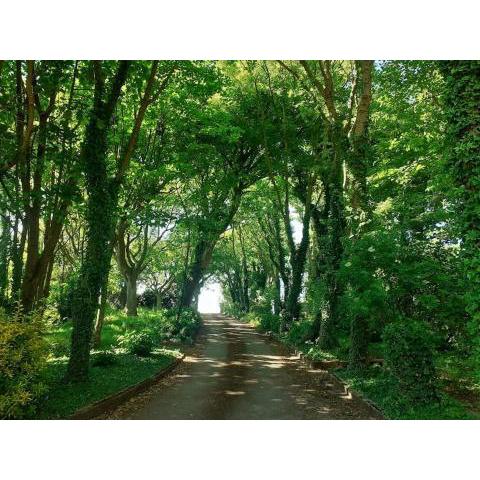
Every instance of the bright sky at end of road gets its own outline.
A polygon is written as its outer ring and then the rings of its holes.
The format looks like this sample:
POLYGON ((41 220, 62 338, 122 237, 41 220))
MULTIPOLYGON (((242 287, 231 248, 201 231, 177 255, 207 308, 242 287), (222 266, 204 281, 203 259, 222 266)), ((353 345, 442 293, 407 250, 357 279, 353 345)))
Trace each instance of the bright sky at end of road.
POLYGON ((222 290, 220 284, 217 282, 212 282, 206 284, 201 290, 199 295, 198 308, 199 313, 220 313, 220 303, 222 299, 222 290))
POLYGON ((302 229, 303 229, 303 225, 299 216, 298 212, 296 211, 294 207, 289 207, 290 215, 290 222, 292 226, 293 235, 295 244, 299 245, 302 239, 303 234, 302 229))

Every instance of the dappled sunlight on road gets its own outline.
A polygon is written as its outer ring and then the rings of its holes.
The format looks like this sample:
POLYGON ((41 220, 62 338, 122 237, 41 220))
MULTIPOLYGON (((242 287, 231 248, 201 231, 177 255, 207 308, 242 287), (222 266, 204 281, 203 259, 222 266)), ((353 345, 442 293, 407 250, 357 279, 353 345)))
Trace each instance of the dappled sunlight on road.
POLYGON ((141 400, 133 401, 129 412, 126 405, 122 418, 155 419, 193 418, 200 419, 284 419, 379 418, 379 414, 367 404, 351 396, 340 382, 324 371, 308 367, 283 346, 261 335, 248 325, 222 315, 210 314, 204 316, 203 331, 192 354, 187 356, 183 365, 168 379, 157 386, 141 400))

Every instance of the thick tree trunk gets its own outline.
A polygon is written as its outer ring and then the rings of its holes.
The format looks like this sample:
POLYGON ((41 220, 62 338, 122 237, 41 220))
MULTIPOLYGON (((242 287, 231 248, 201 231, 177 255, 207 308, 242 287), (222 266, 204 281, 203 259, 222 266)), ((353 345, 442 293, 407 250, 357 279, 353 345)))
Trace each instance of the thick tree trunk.
POLYGON ((32 209, 29 228, 28 229, 28 240, 27 259, 24 272, 21 293, 22 306, 26 312, 30 311, 34 306, 36 302, 44 299, 48 295, 51 271, 53 267, 54 256, 61 234, 67 212, 71 202, 70 198, 63 200, 58 208, 54 213, 45 231, 43 251, 39 254, 39 224, 40 206, 38 205, 32 209))
POLYGON ((344 232, 344 211, 343 192, 339 177, 340 173, 337 171, 337 177, 335 182, 329 186, 330 238, 328 252, 326 260, 326 277, 328 296, 327 310, 326 315, 322 316, 318 341, 320 348, 329 350, 337 344, 337 338, 336 333, 339 322, 339 300, 343 292, 343 286, 338 278, 338 272, 343 254, 343 245, 342 240, 344 232))
POLYGON ((179 306, 182 308, 191 307, 194 299, 199 294, 200 283, 207 267, 210 262, 214 246, 211 243, 200 240, 195 249, 192 263, 187 271, 185 280, 184 282, 179 306))
POLYGON ((119 306, 120 310, 124 310, 126 308, 127 292, 127 288, 126 281, 122 281, 122 282, 119 295, 119 306))
MULTIPOLYGON (((25 313, 36 307, 36 303, 48 296, 55 253, 67 213, 72 200, 71 195, 66 195, 61 198, 55 197, 55 201, 46 207, 47 212, 53 204, 53 212, 44 216, 43 250, 40 254, 40 222, 42 210, 42 185, 44 170, 44 164, 47 147, 48 120, 54 109, 59 88, 59 80, 61 76, 60 69, 54 79, 57 83, 50 92, 48 105, 42 110, 38 92, 34 81, 34 93, 39 120, 37 150, 36 161, 33 176, 33 189, 28 200, 25 227, 28 231, 28 245, 21 292, 22 305, 25 313)), ((70 170, 63 174, 68 179, 64 182, 61 174, 55 186, 61 186, 63 192, 72 192, 78 180, 73 176, 69 177, 70 170)), ((69 98, 69 102, 65 113, 64 132, 68 129, 68 120, 70 114, 76 76, 76 66, 75 68, 69 98)), ((64 146, 65 138, 62 139, 62 154, 67 155, 64 146)))
POLYGON ((126 281, 127 290, 126 295, 126 312, 127 316, 138 316, 137 307, 137 279, 136 275, 129 275, 126 281))
POLYGON ((160 310, 162 309, 162 304, 163 296, 161 292, 156 292, 155 297, 156 301, 155 305, 155 309, 159 311, 160 310))
POLYGON ((328 298, 326 315, 322 315, 318 340, 319 346, 324 349, 330 349, 338 343, 337 332, 339 321, 339 302, 344 289, 338 274, 344 250, 343 239, 345 228, 344 182, 343 161, 348 150, 348 139, 341 126, 335 123, 329 133, 333 147, 331 154, 331 161, 330 170, 323 180, 325 185, 326 199, 328 203, 325 207, 325 212, 328 216, 327 224, 328 234, 326 241, 326 252, 323 260, 328 298))
POLYGON ((459 216, 463 239, 461 251, 464 261, 467 291, 465 295, 467 310, 471 316, 470 331, 474 332, 472 341, 476 350, 476 357, 480 358, 480 343, 478 335, 480 323, 480 163, 480 116, 479 112, 480 98, 480 60, 475 60, 441 62, 440 66, 445 80, 445 100, 448 125, 447 133, 449 142, 448 159, 454 181, 461 193, 461 201, 459 207, 459 216))
POLYGON ((300 305, 299 300, 303 284, 303 277, 305 269, 305 265, 308 251, 310 234, 309 236, 311 212, 309 200, 308 201, 305 211, 303 222, 302 239, 299 246, 296 248, 291 266, 292 270, 291 281, 288 296, 285 303, 285 313, 287 328, 293 322, 298 320, 300 316, 300 305))
MULTIPOLYGON (((366 179, 367 178, 366 151, 368 139, 365 136, 354 138, 353 147, 353 160, 352 165, 356 165, 352 168, 353 173, 352 190, 352 205, 356 212, 356 220, 352 226, 352 235, 357 238, 361 238, 366 233, 371 215, 368 203, 368 195, 366 179)), ((368 320, 363 314, 356 314, 351 323, 350 340, 349 367, 356 370, 365 366, 370 338, 370 332, 368 326, 368 320)), ((361 290, 356 290, 361 294, 361 290)), ((368 275, 369 271, 364 273, 368 275)))
MULTIPOLYGON (((38 138, 37 156, 33 178, 33 189, 31 193, 32 200, 28 199, 25 221, 25 227, 28 233, 28 240, 26 252, 26 258, 21 291, 21 299, 23 310, 27 313, 33 308, 39 285, 37 275, 39 259, 40 233, 41 199, 41 187, 45 152, 46 148, 47 134, 47 117, 40 115, 40 120, 38 138)), ((30 183, 29 177, 27 182, 30 183)))
MULTIPOLYGON (((109 180, 106 161, 107 143, 107 135, 114 108, 120 95, 121 89, 125 82, 130 62, 121 62, 112 83, 110 94, 105 102, 103 79, 98 78, 95 91, 94 106, 86 132, 81 155, 86 174, 86 181, 88 196, 86 216, 88 231, 84 260, 80 269, 79 277, 72 303, 72 315, 73 325, 71 351, 66 378, 71 381, 82 381, 88 377, 91 340, 94 321, 101 289, 109 272, 111 257, 119 183, 109 180)), ((103 74, 97 71, 99 77, 103 74)))
MULTIPOLYGON (((324 204, 321 210, 317 205, 311 204, 310 206, 317 250, 315 260, 315 264, 312 269, 313 274, 310 280, 313 282, 327 282, 326 275, 328 271, 329 231, 328 222, 331 205, 330 187, 328 181, 323 181, 324 204)), ((312 340, 316 340, 323 348, 327 347, 326 337, 321 337, 327 335, 327 329, 329 325, 322 326, 322 321, 328 322, 328 317, 324 319, 325 313, 320 308, 315 315, 312 331, 312 340)), ((305 191, 301 188, 296 188, 295 192, 297 196, 305 207, 307 201, 305 191)), ((330 305, 330 298, 326 298, 330 305)))
MULTIPOLYGON (((352 174, 351 197, 351 204, 355 214, 355 219, 352 223, 351 235, 355 238, 361 238, 369 230, 372 215, 369 203, 367 184, 367 176, 369 161, 369 140, 367 134, 367 129, 369 118, 369 110, 371 99, 373 61, 356 61, 359 78, 358 83, 358 92, 359 98, 356 118, 352 129, 351 148, 351 153, 348 158, 348 165, 352 174)), ((349 367, 355 369, 361 368, 365 366, 370 338, 370 333, 368 325, 368 320, 363 314, 357 314, 351 321, 349 367)), ((368 276, 371 272, 366 271, 368 276)))
MULTIPOLYGON (((21 292, 22 306, 26 312, 30 311, 34 306, 36 301, 42 300, 48 295, 51 270, 53 266, 55 250, 59 241, 63 224, 64 216, 62 212, 57 219, 53 219, 45 243, 44 248, 41 254, 33 255, 27 271, 26 267, 23 279, 21 292)), ((65 212, 68 206, 65 205, 65 212)))
POLYGON ((242 309, 244 313, 248 313, 250 309, 249 284, 249 274, 246 255, 245 248, 241 226, 239 226, 239 237, 241 249, 242 259, 242 300, 243 306, 242 304, 242 309))

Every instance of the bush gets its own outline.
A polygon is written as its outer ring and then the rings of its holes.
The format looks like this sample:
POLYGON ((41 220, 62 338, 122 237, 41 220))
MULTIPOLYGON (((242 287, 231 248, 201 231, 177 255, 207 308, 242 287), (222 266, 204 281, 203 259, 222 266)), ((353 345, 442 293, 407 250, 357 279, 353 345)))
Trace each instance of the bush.
POLYGON ((181 311, 180 315, 178 315, 178 311, 175 309, 167 311, 164 319, 158 324, 158 332, 161 340, 166 341, 192 343, 201 325, 201 318, 198 312, 190 308, 186 308, 181 311))
POLYGON ((280 327, 280 317, 271 313, 260 313, 253 311, 245 315, 244 318, 245 320, 253 325, 263 332, 269 332, 279 333, 280 327))
POLYGON ((138 356, 145 357, 149 356, 151 354, 156 342, 156 335, 152 331, 147 330, 139 332, 128 332, 122 336, 118 337, 118 345, 126 349, 128 353, 134 354, 138 356))
POLYGON ((9 318, 4 310, 0 308, 0 418, 21 418, 32 415, 35 411, 37 402, 47 389, 42 379, 42 374, 48 353, 46 343, 44 339, 44 325, 39 316, 33 315, 26 317, 18 310, 9 318))
POLYGON ((201 317, 199 313, 193 309, 190 308, 182 310, 182 311, 178 320, 178 338, 182 341, 186 341, 192 343, 201 325, 201 317))
POLYGON ((298 346, 302 345, 307 341, 312 339, 313 335, 313 322, 308 320, 303 320, 301 321, 293 322, 288 332, 287 337, 288 342, 298 347, 298 346))
POLYGON ((50 355, 54 357, 61 357, 68 356, 70 353, 70 344, 66 342, 58 341, 50 343, 50 344, 48 348, 50 355))
POLYGON ((237 318, 240 318, 243 314, 244 313, 240 307, 235 303, 228 301, 224 301, 222 302, 221 303, 221 311, 223 314, 237 318))
POLYGON ((385 363, 400 394, 410 403, 425 404, 439 399, 436 384, 436 373, 434 361, 435 344, 433 334, 423 322, 411 320, 402 320, 391 324, 386 327, 383 335, 385 356, 385 363))
POLYGON ((114 352, 110 351, 101 351, 93 353, 92 358, 92 366, 99 367, 105 367, 113 365, 117 363, 117 358, 114 352))
POLYGON ((314 345, 308 349, 305 356, 311 360, 317 361, 332 360, 337 360, 336 356, 333 354, 329 352, 320 349, 318 346, 314 345))
POLYGON ((138 305, 139 307, 143 307, 151 309, 155 307, 156 305, 156 296, 155 292, 150 289, 146 289, 142 294, 138 295, 138 305))

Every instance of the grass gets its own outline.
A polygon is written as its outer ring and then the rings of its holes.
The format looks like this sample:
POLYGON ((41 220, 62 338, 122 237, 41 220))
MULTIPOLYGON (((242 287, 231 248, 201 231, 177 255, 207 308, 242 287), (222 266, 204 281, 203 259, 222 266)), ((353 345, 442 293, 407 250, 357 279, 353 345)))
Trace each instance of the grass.
POLYGON ((377 365, 366 369, 360 372, 353 372, 347 368, 339 369, 335 370, 336 375, 340 378, 353 390, 359 392, 364 396, 376 404, 384 413, 389 419, 421 419, 425 420, 442 419, 460 420, 461 419, 480 419, 480 416, 470 411, 467 406, 449 395, 443 392, 441 394, 440 402, 424 406, 418 405, 405 405, 397 394, 391 382, 383 369, 377 365))
POLYGON ((102 352, 110 352, 109 357, 110 361, 101 366, 95 366, 95 361, 91 367, 89 381, 77 384, 67 384, 63 382, 67 364, 72 326, 70 322, 57 326, 52 326, 47 335, 47 341, 50 347, 50 353, 45 374, 45 381, 49 388, 48 393, 39 405, 36 418, 51 419, 67 417, 79 409, 137 383, 153 375, 163 368, 173 363, 180 353, 177 349, 156 348, 149 357, 141 357, 127 353, 117 346, 117 338, 129 331, 140 331, 147 328, 153 319, 159 315, 157 312, 145 309, 140 309, 138 317, 127 317, 124 313, 113 310, 108 311, 102 331, 102 337, 101 344, 97 351, 92 354, 93 359, 102 356, 102 352))
POLYGON ((50 387, 48 394, 45 399, 40 405, 36 417, 45 419, 66 418, 77 410, 137 383, 153 375, 163 368, 173 363, 178 355, 178 352, 165 350, 157 350, 149 357, 144 358, 120 352, 116 354, 116 362, 112 365, 91 367, 88 382, 76 384, 66 384, 62 381, 65 373, 67 362, 67 357, 56 358, 49 361, 45 376, 47 383, 50 387))

